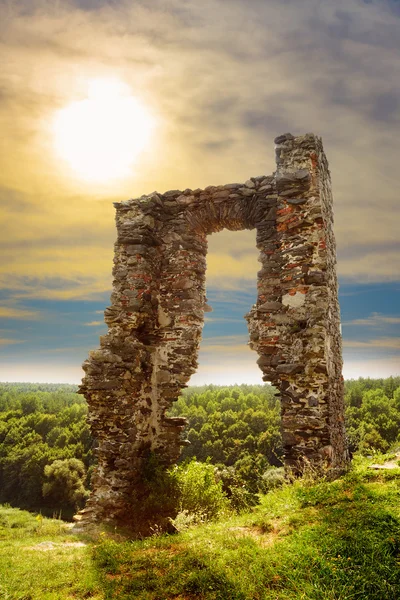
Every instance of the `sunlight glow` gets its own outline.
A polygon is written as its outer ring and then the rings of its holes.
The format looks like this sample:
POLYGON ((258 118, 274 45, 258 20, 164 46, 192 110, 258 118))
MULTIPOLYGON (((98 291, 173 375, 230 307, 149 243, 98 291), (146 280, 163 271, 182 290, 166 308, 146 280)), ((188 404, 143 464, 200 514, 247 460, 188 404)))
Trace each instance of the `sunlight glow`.
POLYGON ((78 177, 90 182, 105 182, 130 176, 135 162, 148 143, 154 128, 154 120, 147 110, 136 98, 131 95, 129 87, 121 81, 112 79, 94 79, 89 82, 87 99, 70 104, 56 113, 53 126, 57 155, 68 163, 78 177))

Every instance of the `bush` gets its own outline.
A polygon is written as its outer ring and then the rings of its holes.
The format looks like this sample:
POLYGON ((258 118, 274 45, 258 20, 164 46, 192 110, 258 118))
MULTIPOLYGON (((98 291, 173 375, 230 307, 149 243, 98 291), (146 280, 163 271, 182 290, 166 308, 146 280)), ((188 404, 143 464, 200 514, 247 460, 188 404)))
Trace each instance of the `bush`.
POLYGON ((86 477, 86 472, 84 464, 80 460, 73 458, 62 460, 56 460, 50 465, 46 465, 44 471, 47 480, 43 485, 42 491, 43 497, 48 499, 54 507, 61 509, 70 509, 75 510, 83 505, 88 495, 88 493, 84 486, 84 482, 86 477))
POLYGON ((259 501, 259 496, 248 489, 244 480, 239 476, 235 467, 232 466, 219 468, 216 473, 217 477, 222 483, 222 488, 229 500, 232 509, 239 513, 248 509, 256 505, 259 501))
POLYGON ((263 486, 263 491, 266 492, 281 486, 285 483, 285 472, 283 467, 277 468, 272 467, 272 468, 265 471, 262 477, 263 486))
POLYGON ((179 512, 176 518, 172 520, 173 524, 177 529, 186 527, 193 524, 217 518, 225 512, 229 510, 229 502, 222 488, 222 482, 216 480, 215 467, 208 463, 201 463, 194 460, 175 467, 173 471, 176 475, 179 492, 179 512))

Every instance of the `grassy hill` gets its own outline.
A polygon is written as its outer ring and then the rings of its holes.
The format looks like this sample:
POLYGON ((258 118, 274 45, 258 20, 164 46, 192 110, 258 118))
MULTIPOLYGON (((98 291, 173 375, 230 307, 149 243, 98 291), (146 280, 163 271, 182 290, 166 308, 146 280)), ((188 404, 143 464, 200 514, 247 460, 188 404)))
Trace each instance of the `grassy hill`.
POLYGON ((226 514, 222 520, 186 528, 183 521, 180 526, 181 532, 173 535, 156 535, 138 542, 124 541, 114 533, 100 531, 96 540, 70 530, 66 524, 5 506, 0 508, 0 599, 5 600, 129 599, 148 600, 265 600, 398 600, 400 596, 400 469, 397 456, 374 456, 374 462, 392 461, 392 469, 371 469, 369 459, 357 459, 350 473, 335 482, 315 481, 310 476, 262 496, 260 505, 238 517, 226 514))

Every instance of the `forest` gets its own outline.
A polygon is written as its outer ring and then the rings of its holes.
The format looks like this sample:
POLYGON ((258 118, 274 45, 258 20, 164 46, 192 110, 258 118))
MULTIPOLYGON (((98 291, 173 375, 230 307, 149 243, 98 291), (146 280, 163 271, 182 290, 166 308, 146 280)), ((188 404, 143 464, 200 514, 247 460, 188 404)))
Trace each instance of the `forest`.
MULTIPOLYGON (((93 442, 86 420, 87 406, 83 397, 76 392, 78 386, 62 384, 0 383, 0 503, 70 518, 76 509, 83 505, 90 488, 90 476, 94 465, 93 442)), ((233 507, 238 509, 257 503, 259 492, 266 492, 282 480, 282 448, 280 430, 280 409, 277 391, 269 385, 236 385, 225 387, 211 385, 187 388, 169 411, 172 416, 185 416, 188 420, 187 437, 190 443, 182 452, 181 462, 196 461, 213 465, 214 471, 233 507)), ((386 452, 400 442, 400 376, 384 379, 359 379, 345 382, 346 423, 351 452, 367 455, 386 452)))

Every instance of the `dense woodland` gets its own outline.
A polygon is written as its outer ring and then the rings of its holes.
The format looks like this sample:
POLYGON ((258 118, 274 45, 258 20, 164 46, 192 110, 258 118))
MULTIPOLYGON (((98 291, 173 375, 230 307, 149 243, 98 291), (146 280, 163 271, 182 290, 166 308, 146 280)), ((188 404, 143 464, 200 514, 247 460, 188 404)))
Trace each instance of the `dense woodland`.
POLYGON ((77 387, 72 385, 0 383, 0 503, 9 503, 15 506, 47 512, 70 511, 84 501, 89 483, 88 473, 93 462, 92 447, 93 443, 86 420, 87 408, 85 399, 76 393, 77 387))
MULTIPOLYGON (((84 398, 76 393, 76 385, 2 383, 0 387, 0 502, 49 513, 61 512, 66 517, 83 504, 88 492, 94 459, 92 451, 93 443, 86 420, 87 406, 84 398)), ((186 416, 189 422, 187 436, 191 443, 183 452, 181 461, 196 460, 213 464, 226 492, 236 507, 256 501, 256 493, 269 490, 281 477, 282 451, 280 428, 279 401, 274 388, 268 385, 245 385, 224 387, 208 386, 188 388, 174 405, 171 414, 186 416)), ((387 451, 400 442, 400 376, 386 379, 363 379, 347 381, 345 394, 347 430, 352 451, 367 454, 387 451)))

